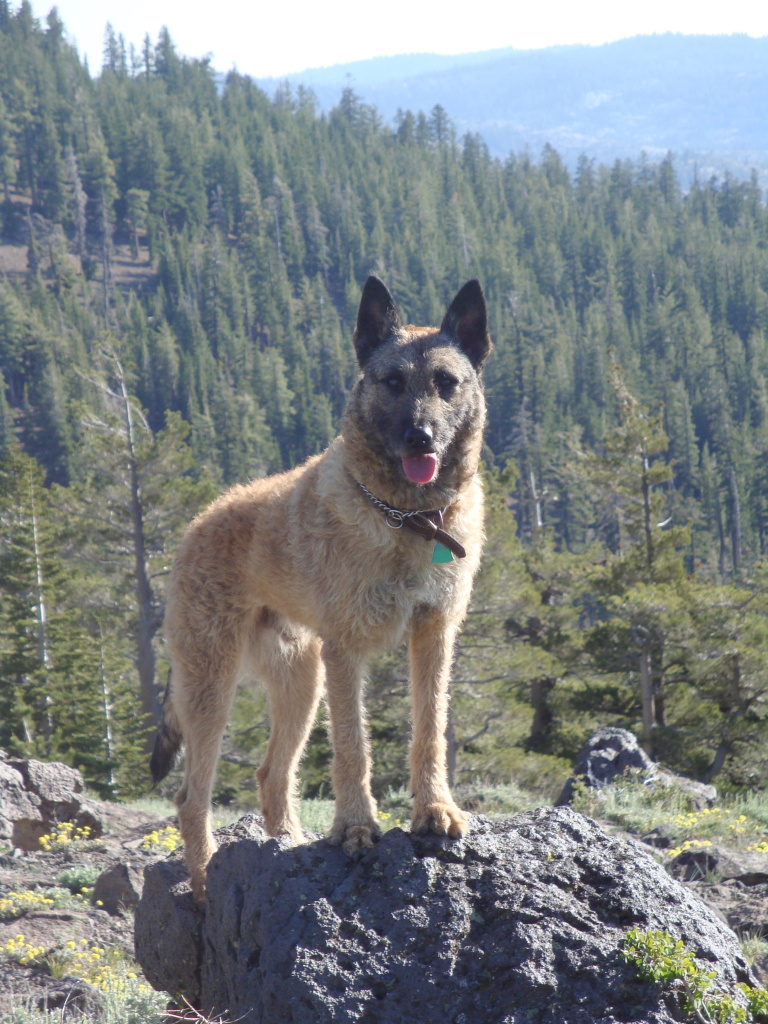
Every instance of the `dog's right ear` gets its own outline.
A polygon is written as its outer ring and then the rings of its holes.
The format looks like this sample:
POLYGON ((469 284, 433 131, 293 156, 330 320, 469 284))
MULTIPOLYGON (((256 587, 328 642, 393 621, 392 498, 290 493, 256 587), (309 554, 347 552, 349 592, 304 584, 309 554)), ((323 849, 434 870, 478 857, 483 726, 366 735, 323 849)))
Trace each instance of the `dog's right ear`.
POLYGON ((463 286, 452 302, 442 322, 441 331, 455 339, 478 371, 482 369, 483 364, 491 349, 491 341, 488 331, 486 302, 480 282, 474 279, 463 286))
POLYGON ((385 285, 378 277, 370 275, 365 283, 358 312, 356 329, 353 338, 359 364, 361 368, 365 368, 375 349, 389 338, 393 332, 401 326, 399 317, 393 299, 385 285))

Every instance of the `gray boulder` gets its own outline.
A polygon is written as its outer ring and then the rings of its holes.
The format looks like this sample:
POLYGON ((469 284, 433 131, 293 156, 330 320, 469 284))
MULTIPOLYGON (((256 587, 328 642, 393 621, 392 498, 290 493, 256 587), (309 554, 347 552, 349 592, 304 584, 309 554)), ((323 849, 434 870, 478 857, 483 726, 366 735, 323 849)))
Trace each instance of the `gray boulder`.
POLYGON ((663 929, 684 940, 717 976, 717 984, 732 991, 736 982, 752 980, 735 936, 716 916, 634 844, 603 833, 595 823, 569 809, 542 808, 498 823, 474 816, 466 839, 455 841, 391 830, 355 863, 323 839, 292 849, 286 840, 268 839, 254 815, 218 832, 220 848, 210 863, 206 911, 195 908, 179 859, 146 868, 143 896, 136 913, 136 954, 151 983, 185 998, 205 1014, 255 1024, 446 1024, 618 1024, 619 1020, 660 1024, 678 1019, 661 989, 640 980, 618 951, 628 929, 663 929))
POLYGON ((0 839, 12 841, 15 847, 19 845, 15 840, 14 834, 17 823, 39 820, 38 803, 27 790, 24 779, 19 771, 9 764, 0 761, 0 839))
POLYGON ((93 838, 100 836, 103 830, 102 821, 95 807, 84 795, 85 785, 80 772, 62 763, 45 763, 30 759, 7 758, 0 761, 0 839, 10 840, 14 846, 24 850, 38 850, 40 837, 52 831, 58 823, 72 822, 79 828, 89 827, 93 838))
POLYGON ((686 795, 697 810, 715 806, 717 791, 715 787, 676 774, 661 768, 645 752, 634 735, 628 731, 617 727, 601 727, 589 739, 579 753, 574 764, 572 777, 568 779, 554 806, 564 806, 570 804, 573 798, 575 785, 580 782, 595 790, 600 790, 628 771, 640 772, 648 785, 675 788, 686 795))

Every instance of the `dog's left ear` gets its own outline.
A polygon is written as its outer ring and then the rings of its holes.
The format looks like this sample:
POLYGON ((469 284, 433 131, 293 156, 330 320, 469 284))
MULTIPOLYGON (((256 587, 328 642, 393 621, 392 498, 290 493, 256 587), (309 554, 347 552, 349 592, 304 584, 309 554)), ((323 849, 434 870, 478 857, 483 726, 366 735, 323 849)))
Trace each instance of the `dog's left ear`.
POLYGON ((370 275, 365 283, 358 312, 356 329, 353 338, 359 364, 361 368, 365 368, 375 349, 389 338, 393 332, 400 327, 400 321, 393 299, 385 285, 378 277, 370 275))
POLYGON ((480 370, 491 349, 491 340, 488 332, 486 303, 480 282, 472 279, 464 285, 452 302, 441 324, 441 332, 456 340, 475 368, 480 370))

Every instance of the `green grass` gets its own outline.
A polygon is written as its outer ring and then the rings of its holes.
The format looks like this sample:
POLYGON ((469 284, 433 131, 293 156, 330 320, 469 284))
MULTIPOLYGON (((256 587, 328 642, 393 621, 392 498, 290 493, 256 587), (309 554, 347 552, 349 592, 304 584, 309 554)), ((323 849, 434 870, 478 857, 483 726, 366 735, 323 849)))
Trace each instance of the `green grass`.
MULTIPOLYGON (((55 979, 74 978, 85 982, 97 989, 103 1006, 96 1017, 84 1016, 78 1020, 78 1024, 160 1024, 168 1018, 164 1012, 168 1002, 168 994, 154 991, 140 976, 138 966, 126 952, 117 948, 108 949, 84 940, 56 944, 52 947, 38 946, 18 934, 0 947, 0 956, 7 960, 46 971, 55 979)), ((32 1008, 20 996, 17 1007, 3 1018, 3 1024, 50 1024, 61 1019, 60 1011, 43 1012, 32 1008)))
MULTIPOLYGON (((489 784, 478 783, 456 786, 453 791, 456 800, 460 807, 473 813, 492 815, 505 815, 533 809, 540 805, 540 801, 532 794, 513 784, 493 786, 489 784)), ((378 802, 380 824, 384 832, 396 827, 409 828, 412 803, 409 791, 405 787, 394 790, 389 790, 378 802)), ((334 812, 334 801, 326 799, 301 800, 299 812, 303 828, 315 833, 326 834, 332 824, 334 812)))
POLYGON ((583 813, 608 821, 641 836, 654 834, 669 841, 668 856, 675 856, 682 850, 719 843, 733 849, 768 851, 768 794, 755 793, 743 796, 726 797, 713 808, 698 811, 693 808, 690 798, 671 787, 645 784, 640 774, 630 774, 599 791, 578 787, 572 806, 583 813))
MULTIPOLYGON (((539 807, 542 802, 538 795, 513 783, 503 785, 478 782, 456 786, 452 791, 459 806, 472 813, 492 815, 517 813, 539 807)), ((387 792, 378 802, 383 831, 396 827, 407 827, 410 820, 412 800, 406 787, 387 792)), ((304 829, 317 834, 325 834, 330 829, 334 814, 334 800, 322 799, 301 799, 299 806, 299 816, 304 829)), ((130 806, 134 809, 169 817, 175 817, 176 809, 173 803, 159 798, 144 798, 130 802, 130 806)), ((252 809, 234 806, 222 807, 214 806, 213 811, 214 828, 233 823, 246 813, 251 813, 252 809)))
POLYGON ((328 831, 332 823, 334 814, 334 801, 325 799, 317 799, 307 800, 301 799, 299 809, 299 815, 303 828, 313 833, 324 834, 328 831))
MULTIPOLYGON (((720 842, 732 848, 768 852, 768 794, 755 793, 725 797, 715 808, 699 812, 692 810, 691 799, 672 787, 646 784, 636 772, 599 791, 578 788, 572 805, 582 813, 605 820, 639 836, 655 834, 668 841, 670 851, 720 842)), ((551 802, 552 795, 562 787, 558 764, 547 773, 549 759, 539 759, 543 774, 535 788, 531 787, 527 778, 499 786, 479 781, 455 786, 453 792, 458 805, 469 812, 491 816, 517 814, 551 802)), ((380 820, 384 830, 399 826, 407 829, 411 812, 411 796, 405 787, 386 793, 379 801, 380 820)), ((300 802, 299 813, 303 828, 317 834, 326 834, 333 820, 334 802, 329 799, 305 799, 300 802)), ((175 806, 170 802, 155 797, 131 802, 131 807, 169 817, 175 816, 175 806)), ((214 827, 231 824, 250 809, 234 807, 214 807, 214 827)))
POLYGON ((513 782, 497 785, 479 782, 454 787, 453 795, 460 807, 472 813, 482 814, 490 816, 516 814, 526 811, 534 810, 543 803, 538 794, 525 789, 513 782))
POLYGON ((133 810, 151 814, 156 814, 163 817, 173 817, 177 814, 177 809, 174 803, 170 800, 154 796, 145 796, 126 802, 125 805, 133 810))
POLYGON ((755 962, 768 956, 768 940, 759 934, 754 932, 748 932, 739 937, 741 948, 745 958, 750 966, 753 966, 755 962))

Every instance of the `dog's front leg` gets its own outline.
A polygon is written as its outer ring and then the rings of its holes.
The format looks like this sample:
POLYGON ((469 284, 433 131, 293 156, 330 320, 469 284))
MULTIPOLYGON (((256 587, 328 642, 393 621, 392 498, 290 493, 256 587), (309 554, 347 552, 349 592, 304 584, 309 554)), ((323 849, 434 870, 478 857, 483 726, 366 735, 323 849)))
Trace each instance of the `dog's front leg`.
POLYGON ((457 838, 467 830, 466 818, 451 797, 447 779, 446 736, 448 705, 448 689, 456 630, 438 610, 420 614, 414 624, 410 641, 411 686, 413 709, 413 732, 410 756, 411 790, 413 797, 412 830, 419 833, 430 832, 457 838))
POLYGON ((326 640, 323 649, 323 659, 325 663, 327 700, 329 708, 333 751, 332 779, 336 802, 334 822, 329 835, 330 842, 341 846, 350 857, 372 845, 381 832, 376 817, 376 805, 370 790, 371 758, 363 705, 363 659, 326 640))

